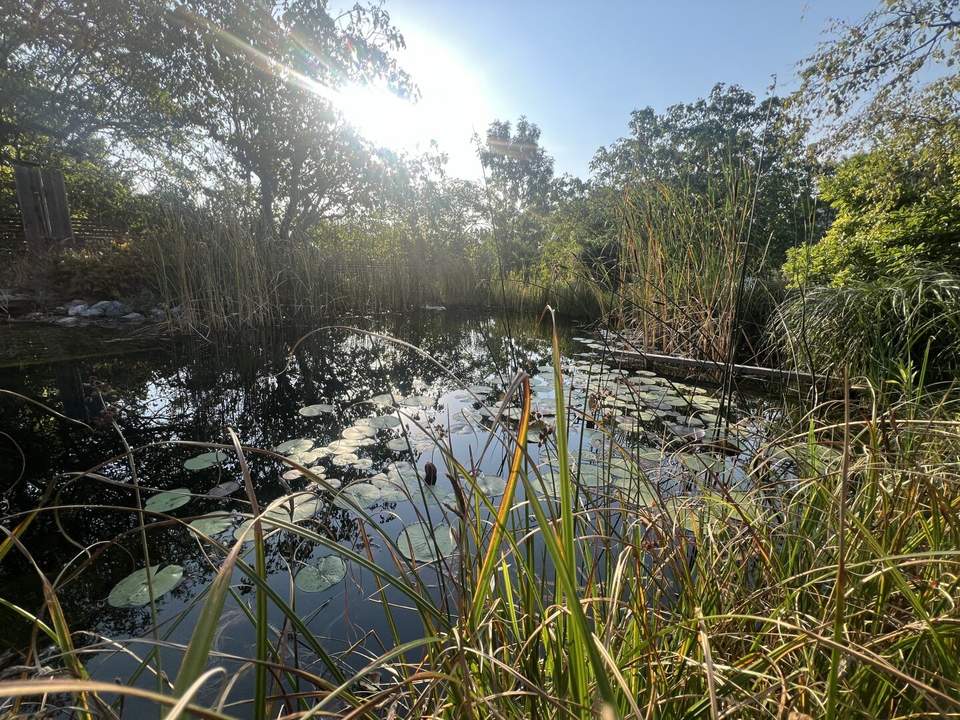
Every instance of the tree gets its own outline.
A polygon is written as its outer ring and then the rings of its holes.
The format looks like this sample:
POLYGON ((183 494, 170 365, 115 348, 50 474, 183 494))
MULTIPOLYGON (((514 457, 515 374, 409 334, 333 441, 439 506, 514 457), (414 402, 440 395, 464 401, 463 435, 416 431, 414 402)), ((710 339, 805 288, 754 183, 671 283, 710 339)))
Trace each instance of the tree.
POLYGON ((783 100, 774 96, 758 102, 753 94, 735 85, 717 84, 708 97, 689 104, 676 104, 660 114, 650 107, 632 111, 629 124, 630 134, 599 150, 590 163, 598 184, 612 188, 637 188, 659 183, 701 195, 724 184, 731 173, 749 172, 757 185, 752 236, 757 246, 769 246, 770 258, 779 265, 787 248, 802 240, 806 231, 803 222, 813 204, 813 165, 803 150, 804 125, 786 112, 783 100))
POLYGON ((940 271, 960 273, 960 124, 954 116, 934 125, 919 121, 902 125, 895 134, 875 138, 873 150, 852 156, 840 164, 835 172, 821 180, 821 197, 835 209, 836 218, 823 238, 815 244, 791 249, 784 269, 792 284, 816 283, 843 286, 855 281, 871 282, 883 277, 895 277, 919 266, 930 266, 940 271))
POLYGON ((403 46, 403 39, 379 4, 359 4, 334 15, 323 0, 283 0, 273 3, 251 3, 238 0, 187 0, 171 10, 162 0, 30 3, 20 0, 3 12, 0 42, 0 144, 10 158, 48 154, 54 149, 77 153, 93 137, 110 137, 113 149, 150 157, 164 144, 176 161, 202 174, 211 185, 245 182, 256 194, 261 235, 287 238, 319 219, 372 204, 384 159, 357 135, 336 111, 336 89, 350 83, 380 82, 398 93, 414 92, 413 84, 390 54, 403 46), (171 152, 169 142, 181 140, 171 152))
POLYGON ((834 147, 842 147, 854 140, 869 139, 878 126, 910 119, 923 120, 922 113, 918 114, 920 99, 926 96, 952 105, 954 115, 960 110, 960 79, 953 68, 960 59, 960 8, 955 0, 883 0, 878 7, 854 25, 836 20, 829 29, 833 36, 801 63, 802 85, 793 99, 806 112, 833 125, 829 139, 834 147))
POLYGON ((382 82, 401 94, 414 91, 409 76, 398 67, 390 52, 403 47, 403 39, 379 4, 357 5, 335 16, 321 0, 286 0, 275 4, 252 4, 238 0, 190 0, 176 13, 185 34, 176 84, 184 89, 181 98, 187 118, 225 152, 240 174, 252 178, 258 191, 262 232, 285 238, 320 219, 370 205, 381 159, 336 112, 332 90, 349 83, 382 82))
POLYGON ((536 124, 521 116, 514 125, 507 121, 493 121, 488 128, 486 143, 480 154, 484 171, 490 211, 501 252, 501 260, 507 270, 529 269, 537 258, 545 237, 544 220, 549 209, 553 179, 553 160, 540 144, 541 131, 536 124))
POLYGON ((158 63, 171 38, 162 2, 114 0, 92 3, 57 0, 38 2, 13 0, 0 6, 0 161, 44 161, 53 154, 84 155, 95 135, 119 139, 148 136, 154 139, 171 139, 182 125, 171 101, 177 89, 161 84, 166 77, 158 63))

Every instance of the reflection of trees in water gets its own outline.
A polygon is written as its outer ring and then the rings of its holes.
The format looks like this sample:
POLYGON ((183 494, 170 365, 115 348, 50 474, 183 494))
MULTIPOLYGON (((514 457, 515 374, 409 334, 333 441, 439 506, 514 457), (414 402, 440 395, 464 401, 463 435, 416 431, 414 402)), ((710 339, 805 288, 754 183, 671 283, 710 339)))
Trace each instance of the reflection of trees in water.
MULTIPOLYGON (((28 457, 25 478, 18 483, 19 454, 6 439, 0 439, 0 480, 5 490, 6 513, 35 506, 48 479, 61 472, 86 470, 123 451, 113 428, 96 423, 104 404, 116 408, 116 419, 131 447, 180 439, 223 442, 225 426, 233 427, 246 446, 269 447, 293 437, 310 437, 326 443, 373 408, 362 401, 391 389, 410 395, 419 381, 442 390, 452 385, 437 365, 414 351, 374 337, 331 330, 312 335, 287 357, 299 334, 250 335, 212 346, 179 341, 152 353, 32 367, 0 375, 0 385, 92 422, 93 433, 2 397, 3 427, 28 457), (305 404, 329 400, 339 408, 337 416, 303 417, 296 411, 305 404)), ((133 491, 85 478, 63 482, 58 503, 79 506, 59 512, 59 528, 52 513, 43 513, 24 539, 41 568, 51 577, 84 546, 94 555, 85 571, 62 587, 61 599, 73 626, 92 627, 117 636, 140 635, 148 628, 149 609, 111 609, 104 601, 112 585, 143 564, 134 512, 90 507, 100 505, 134 506, 133 491), (96 545, 110 538, 119 538, 113 546, 96 545)), ((545 356, 546 343, 534 337, 535 327, 511 325, 523 340, 505 338, 502 325, 491 319, 466 320, 441 313, 360 320, 355 324, 409 341, 467 381, 478 382, 516 356, 534 365, 545 356)), ((239 463, 230 458, 221 466, 193 473, 183 470, 182 461, 200 450, 169 445, 156 445, 136 451, 139 480, 144 487, 185 487, 200 494, 228 479, 240 480, 239 463)), ((191 533, 182 526, 153 527, 147 534, 152 563, 177 563, 185 567, 185 580, 164 602, 186 602, 209 584, 214 572, 191 533)), ((33 609, 39 606, 38 584, 24 560, 10 555, 0 570, 0 593, 33 609)), ((310 557, 317 548, 302 538, 280 533, 269 541, 269 571, 279 573, 310 557)), ((333 507, 311 522, 327 538, 361 548, 354 517, 333 507)), ((278 478, 282 471, 277 462, 253 455, 248 461, 259 499, 265 503, 285 492, 278 478)), ((224 509, 247 511, 241 490, 228 501, 197 498, 172 513, 184 518, 224 509)), ((129 483, 131 474, 124 458, 97 471, 115 481, 129 483)), ((396 457, 382 446, 363 448, 378 468, 396 457)), ((332 475, 348 480, 361 474, 339 467, 332 475)), ((233 541, 227 532, 220 541, 233 541)))

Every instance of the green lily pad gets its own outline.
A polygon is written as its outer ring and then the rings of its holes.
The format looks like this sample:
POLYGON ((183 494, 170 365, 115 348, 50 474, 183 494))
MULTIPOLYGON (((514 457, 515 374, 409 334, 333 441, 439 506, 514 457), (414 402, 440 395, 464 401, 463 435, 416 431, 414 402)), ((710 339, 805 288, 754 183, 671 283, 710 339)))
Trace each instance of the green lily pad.
POLYGON ((335 406, 328 404, 321 403, 319 404, 314 404, 303 407, 298 410, 299 414, 306 417, 313 417, 325 414, 331 414, 335 412, 335 406))
POLYGON ((166 512, 180 507, 188 503, 191 499, 190 491, 186 488, 177 488, 159 493, 148 498, 144 504, 144 510, 152 512, 166 512))
POLYGON ((358 461, 359 457, 353 453, 336 454, 332 460, 332 464, 336 466, 343 466, 350 465, 358 461))
MULTIPOLYGON (((110 592, 107 600, 110 605, 117 608, 130 607, 140 607, 146 605, 150 602, 150 590, 148 586, 148 568, 142 568, 135 571, 116 584, 110 592)), ((174 589, 183 579, 183 567, 173 564, 167 565, 162 568, 158 564, 152 566, 149 570, 149 577, 154 599, 158 598, 174 589)))
POLYGON ((402 452, 408 450, 408 442, 406 438, 402 437, 390 439, 386 444, 386 447, 391 450, 397 452, 402 452))
POLYGON ((361 444, 360 440, 342 439, 331 442, 327 447, 331 454, 334 455, 348 454, 353 452, 361 444))
POLYGON ((192 521, 188 526, 202 535, 213 536, 221 533, 233 525, 233 517, 230 513, 214 512, 192 521))
POLYGON ((366 437, 371 437, 375 436, 377 432, 377 428, 371 425, 362 425, 358 424, 343 430, 342 435, 344 439, 360 440, 366 437))
POLYGON ((419 562, 433 562, 441 558, 451 556, 456 550, 456 544, 452 528, 444 524, 434 525, 432 534, 427 524, 418 522, 407 526, 399 535, 397 539, 397 545, 401 553, 409 559, 419 562))
POLYGON ((427 407, 433 404, 429 397, 421 395, 412 395, 400 401, 400 404, 406 407, 427 407))
POLYGON ((499 475, 485 474, 479 474, 476 479, 477 487, 486 494, 493 497, 502 495, 506 487, 506 479, 499 475))
POLYGON ((390 406, 394 404, 395 400, 399 400, 399 396, 395 397, 389 393, 383 393, 385 394, 380 394, 373 397, 367 402, 381 406, 390 406))
POLYGON ((217 451, 206 452, 190 458, 183 463, 183 467, 188 470, 195 471, 209 468, 227 459, 228 455, 224 451, 216 450, 217 451))
POLYGON ((391 415, 384 416, 369 418, 369 425, 379 429, 389 429, 397 427, 401 424, 399 418, 391 415))
POLYGON ((307 565, 301 568, 296 575, 295 582, 296 587, 304 592, 322 592, 339 583, 344 579, 346 572, 346 565, 343 559, 337 555, 328 555, 320 558, 316 565, 307 565))
POLYGON ((297 454, 309 451, 314 445, 314 441, 306 438, 292 439, 279 444, 274 449, 275 452, 285 454, 297 454))

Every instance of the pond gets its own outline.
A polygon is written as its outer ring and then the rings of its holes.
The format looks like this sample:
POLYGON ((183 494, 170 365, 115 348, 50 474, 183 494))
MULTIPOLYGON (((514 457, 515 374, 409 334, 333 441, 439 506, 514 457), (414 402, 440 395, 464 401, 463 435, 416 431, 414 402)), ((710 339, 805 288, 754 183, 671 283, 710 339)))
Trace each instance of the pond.
MULTIPOLYGON (((9 529, 40 502, 52 479, 58 482, 47 503, 59 509, 41 512, 22 542, 56 587, 70 626, 90 652, 84 659, 93 677, 156 686, 137 665, 159 637, 163 667, 173 676, 181 654, 173 645, 188 642, 203 599, 227 548, 248 529, 250 512, 239 460, 225 429, 231 428, 245 447, 273 451, 244 453, 258 504, 288 497, 265 521, 269 585, 345 668, 357 668, 391 647, 423 636, 423 623, 407 598, 359 562, 345 561, 330 549, 333 543, 396 575, 416 572, 437 606, 454 615, 460 538, 455 531, 464 501, 488 521, 503 492, 514 447, 510 435, 520 417, 517 393, 504 397, 518 368, 531 376, 533 412, 523 471, 540 500, 558 501, 556 405, 549 326, 513 318, 422 311, 414 314, 339 319, 326 328, 255 334, 216 342, 146 339, 110 344, 110 333, 73 335, 57 363, 38 355, 24 366, 0 370, 0 387, 37 400, 81 423, 72 423, 12 397, 0 398, 3 523, 9 529), (128 443, 146 516, 149 562, 161 568, 153 578, 159 627, 153 631, 131 464, 123 443, 128 443), (269 518, 307 528, 323 543, 270 524, 269 518), (453 459, 474 479, 466 480, 454 469, 453 459), (187 443, 219 443, 217 450, 187 443), (308 473, 281 462, 285 456, 308 473)), ((672 496, 705 473, 731 493, 745 491, 743 467, 759 440, 756 403, 722 404, 714 390, 674 382, 648 371, 623 369, 610 362, 603 343, 586 329, 561 326, 558 330, 578 507, 602 507, 612 502, 654 505, 654 494, 672 496)), ((235 668, 254 653, 255 634, 249 618, 256 587, 239 570, 216 634, 217 662, 235 668)), ((33 612, 43 605, 39 578, 21 553, 13 552, 0 567, 0 598, 33 612)), ((33 628, 7 609, 0 609, 8 652, 31 644, 33 628)), ((301 666, 325 675, 316 647, 292 641, 301 666)), ((293 632, 283 613, 270 606, 271 633, 293 632)), ((252 672, 239 679, 230 697, 251 697, 252 672)), ((676 506, 680 529, 697 516, 676 506)), ((529 522, 529 512, 517 510, 511 521, 529 522)), ((514 500, 520 508, 526 491, 521 483, 514 500)), ((242 557, 254 564, 253 543, 242 557)), ((128 703, 124 712, 135 717, 137 703, 128 703)))

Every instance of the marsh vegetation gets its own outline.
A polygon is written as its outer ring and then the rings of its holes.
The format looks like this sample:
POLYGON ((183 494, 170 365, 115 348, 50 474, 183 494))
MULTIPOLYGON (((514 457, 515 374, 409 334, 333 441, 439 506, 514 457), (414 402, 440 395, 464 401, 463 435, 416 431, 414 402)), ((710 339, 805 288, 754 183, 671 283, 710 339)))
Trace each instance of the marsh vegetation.
POLYGON ((96 319, 57 328, 11 314, 0 347, 0 717, 691 718, 948 717, 960 714, 960 430, 955 384, 960 355, 960 75, 960 16, 951 1, 892 0, 834 33, 801 64, 797 92, 760 98, 736 85, 717 84, 705 99, 631 113, 627 135, 596 151, 588 180, 559 174, 533 120, 494 121, 475 143, 478 179, 462 179, 438 149, 415 155, 381 147, 357 130, 365 87, 416 100, 416 81, 398 63, 405 40, 382 4, 358 5, 341 13, 312 0, 253 7, 227 0, 5 4, 0 15, 0 220, 25 208, 21 180, 35 164, 62 172, 76 234, 38 244, 10 234, 0 281, 44 310, 77 298, 118 298, 131 307, 162 307, 161 322, 125 332, 96 319))

